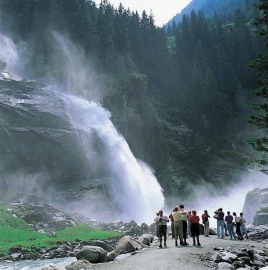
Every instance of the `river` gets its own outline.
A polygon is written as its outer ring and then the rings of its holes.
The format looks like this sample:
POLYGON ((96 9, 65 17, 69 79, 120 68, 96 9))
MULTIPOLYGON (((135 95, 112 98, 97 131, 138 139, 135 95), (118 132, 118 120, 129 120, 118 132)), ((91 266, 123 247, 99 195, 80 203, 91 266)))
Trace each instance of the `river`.
POLYGON ((65 267, 75 261, 76 261, 76 257, 70 257, 66 258, 50 259, 39 260, 41 259, 35 260, 30 260, 14 262, 9 261, 7 262, 1 262, 0 265, 0 270, 26 270, 30 269, 35 270, 39 270, 50 265, 57 266, 58 269, 65 269, 65 267))

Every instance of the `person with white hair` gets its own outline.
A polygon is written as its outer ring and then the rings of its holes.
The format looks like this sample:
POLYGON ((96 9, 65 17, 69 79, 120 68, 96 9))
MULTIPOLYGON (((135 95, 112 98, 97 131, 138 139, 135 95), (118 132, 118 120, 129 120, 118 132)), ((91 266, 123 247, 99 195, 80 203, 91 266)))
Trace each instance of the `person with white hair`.
POLYGON ((169 218, 165 215, 163 214, 163 210, 159 210, 159 216, 156 217, 156 222, 158 226, 159 233, 159 237, 160 243, 159 247, 162 248, 162 238, 164 238, 164 247, 167 247, 166 243, 167 237, 167 222, 169 222, 169 218))

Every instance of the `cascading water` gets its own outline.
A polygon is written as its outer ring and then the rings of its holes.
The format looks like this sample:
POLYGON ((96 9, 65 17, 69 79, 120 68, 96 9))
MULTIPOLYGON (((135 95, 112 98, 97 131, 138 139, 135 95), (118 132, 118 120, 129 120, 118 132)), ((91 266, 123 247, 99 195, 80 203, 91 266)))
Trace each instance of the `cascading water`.
MULTIPOLYGON (((147 222, 151 224, 154 213, 164 205, 164 197, 160 186, 151 169, 144 163, 136 159, 132 153, 126 141, 117 131, 110 119, 110 113, 98 104, 81 99, 74 96, 66 95, 64 98, 67 105, 70 120, 77 132, 81 131, 89 133, 88 137, 83 136, 80 140, 89 140, 93 129, 101 142, 105 153, 103 165, 106 179, 106 183, 109 187, 113 206, 118 210, 121 216, 115 216, 114 220, 119 219, 127 221, 133 219, 137 222, 147 222)), ((92 164, 92 149, 90 149, 90 143, 81 141, 89 149, 85 149, 88 153, 88 159, 92 164)))

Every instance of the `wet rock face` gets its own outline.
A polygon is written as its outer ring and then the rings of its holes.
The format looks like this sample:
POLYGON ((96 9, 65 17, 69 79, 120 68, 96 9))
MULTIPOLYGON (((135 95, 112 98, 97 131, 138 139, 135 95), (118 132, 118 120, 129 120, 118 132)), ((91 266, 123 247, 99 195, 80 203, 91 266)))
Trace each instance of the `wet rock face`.
POLYGON ((257 188, 247 193, 243 209, 244 216, 246 217, 247 223, 247 224, 252 223, 257 226, 258 225, 263 225, 268 224, 268 188, 257 188))
POLYGON ((8 64, 0 59, 0 70, 6 69, 5 68, 7 65, 8 64))
POLYGON ((7 194, 19 192, 27 194, 37 194, 51 200, 63 204, 77 200, 88 204, 90 200, 95 201, 99 209, 91 209, 97 211, 104 209, 111 212, 110 194, 103 166, 102 145, 93 129, 89 138, 88 131, 78 130, 71 124, 67 106, 62 95, 50 90, 45 90, 40 83, 2 78, 0 82, 0 168, 1 172, 0 183, 1 188, 7 194), (85 151, 85 146, 80 142, 83 136, 91 146, 90 153, 85 151), (96 157, 93 164, 89 162, 88 156, 92 154, 96 157))
POLYGON ((70 182, 74 179, 84 179, 92 173, 87 170, 83 163, 83 153, 79 145, 79 138, 75 129, 70 125, 68 117, 66 113, 63 101, 52 91, 45 91, 29 83, 12 81, 0 81, 0 104, 1 138, 0 143, 1 153, 0 158, 2 170, 5 171, 7 175, 15 170, 27 174, 31 174, 44 173, 43 178, 45 178, 48 173, 50 177, 45 180, 52 179, 55 184, 59 183, 70 182))
POLYGON ((257 226, 260 225, 264 225, 268 224, 268 213, 267 208, 268 206, 266 205, 261 205, 254 217, 254 219, 253 224, 257 226), (265 211, 265 212, 262 211, 266 210, 265 211))

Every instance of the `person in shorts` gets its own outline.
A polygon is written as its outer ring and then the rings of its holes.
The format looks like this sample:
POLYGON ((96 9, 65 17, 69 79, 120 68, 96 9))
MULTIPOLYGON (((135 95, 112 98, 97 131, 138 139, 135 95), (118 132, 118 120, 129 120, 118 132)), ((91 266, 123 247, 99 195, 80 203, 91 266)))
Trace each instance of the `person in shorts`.
POLYGON ((160 243, 159 247, 162 248, 162 240, 164 237, 164 247, 167 247, 166 243, 167 237, 167 223, 169 222, 169 218, 165 215, 163 214, 163 210, 160 210, 159 212, 159 216, 156 217, 156 222, 158 226, 159 234, 159 239, 160 243))
POLYGON ((199 239, 199 223, 200 219, 198 215, 197 217, 197 213, 196 210, 192 210, 192 214, 189 219, 191 223, 191 233, 193 240, 193 245, 196 245, 196 239, 197 241, 197 245, 199 246, 201 245, 199 239))

